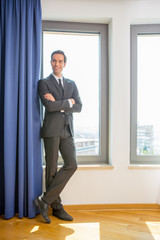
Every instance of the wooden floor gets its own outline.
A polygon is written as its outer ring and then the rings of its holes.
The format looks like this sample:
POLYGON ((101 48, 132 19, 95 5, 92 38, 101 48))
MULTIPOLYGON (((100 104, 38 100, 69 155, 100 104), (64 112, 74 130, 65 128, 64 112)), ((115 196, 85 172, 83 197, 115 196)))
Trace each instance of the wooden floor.
POLYGON ((44 223, 40 215, 33 219, 24 218, 20 219, 16 216, 9 220, 4 220, 1 216, 0 221, 0 240, 8 240, 12 239, 17 240, 28 240, 32 239, 37 240, 160 240, 160 209, 142 210, 132 210, 126 209, 122 210, 114 209, 108 209, 104 210, 100 209, 94 210, 69 210, 67 209, 74 218, 73 222, 68 222, 60 220, 54 217, 49 214, 52 222, 49 224, 44 223))

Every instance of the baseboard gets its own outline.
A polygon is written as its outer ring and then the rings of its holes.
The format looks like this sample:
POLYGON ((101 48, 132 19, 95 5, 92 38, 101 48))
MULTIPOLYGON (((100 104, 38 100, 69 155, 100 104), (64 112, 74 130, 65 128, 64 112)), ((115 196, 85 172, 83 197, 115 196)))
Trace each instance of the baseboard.
POLYGON ((155 203, 154 204, 150 203, 152 204, 97 204, 73 205, 66 205, 64 206, 65 210, 70 211, 100 211, 109 210, 107 211, 116 210, 160 210, 160 205, 159 205, 155 203))

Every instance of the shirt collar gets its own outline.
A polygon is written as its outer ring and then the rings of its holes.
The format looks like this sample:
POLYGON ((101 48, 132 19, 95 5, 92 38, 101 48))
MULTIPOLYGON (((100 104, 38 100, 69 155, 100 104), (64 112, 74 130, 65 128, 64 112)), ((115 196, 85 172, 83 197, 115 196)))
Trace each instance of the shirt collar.
POLYGON ((59 79, 61 79, 61 82, 63 82, 63 76, 62 74, 60 78, 58 77, 52 73, 52 74, 59 84, 58 78, 59 79))

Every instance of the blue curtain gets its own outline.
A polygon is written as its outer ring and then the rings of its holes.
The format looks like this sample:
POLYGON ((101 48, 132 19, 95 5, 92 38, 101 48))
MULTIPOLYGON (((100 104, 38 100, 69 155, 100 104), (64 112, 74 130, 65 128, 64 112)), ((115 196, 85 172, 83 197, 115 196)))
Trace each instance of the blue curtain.
POLYGON ((18 213, 19 218, 26 216, 32 218, 37 214, 33 203, 33 199, 42 192, 42 171, 41 152, 40 129, 40 119, 39 102, 37 92, 37 84, 39 76, 40 64, 41 15, 41 5, 40 0, 0 0, 0 88, 0 215, 4 215, 4 219, 9 219, 18 213))

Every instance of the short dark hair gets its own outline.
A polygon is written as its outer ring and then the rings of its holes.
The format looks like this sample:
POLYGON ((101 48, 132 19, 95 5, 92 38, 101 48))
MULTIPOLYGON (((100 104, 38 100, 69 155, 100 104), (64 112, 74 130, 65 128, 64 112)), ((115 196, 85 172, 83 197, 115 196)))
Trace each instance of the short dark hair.
POLYGON ((52 62, 52 58, 54 54, 62 54, 64 57, 64 63, 68 62, 67 61, 67 58, 65 54, 62 50, 57 50, 53 52, 52 52, 51 56, 51 60, 52 62))

